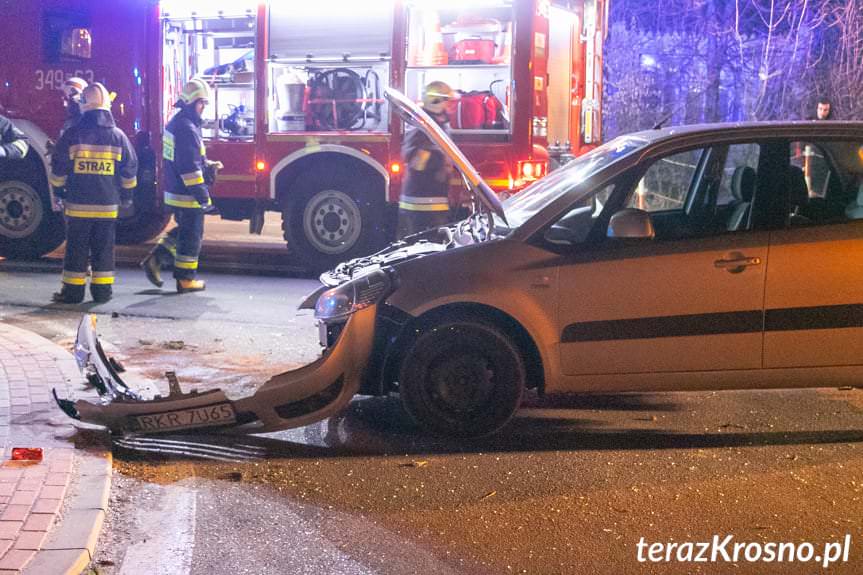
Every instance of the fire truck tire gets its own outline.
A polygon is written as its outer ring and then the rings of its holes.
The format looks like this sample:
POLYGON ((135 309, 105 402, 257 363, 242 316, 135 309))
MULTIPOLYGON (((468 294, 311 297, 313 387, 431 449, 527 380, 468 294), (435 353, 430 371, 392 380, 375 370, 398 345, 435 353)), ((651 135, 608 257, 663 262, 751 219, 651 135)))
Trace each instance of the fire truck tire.
POLYGON ((458 437, 477 437, 495 432, 510 420, 520 406, 525 387, 526 373, 524 362, 516 346, 499 327, 478 319, 442 320, 424 330, 410 345, 403 358, 398 379, 400 400, 405 410, 417 424, 434 434, 458 437))
POLYGON ((374 191, 372 181, 337 172, 319 173, 309 171, 301 175, 282 202, 282 222, 285 239, 292 254, 310 271, 317 272, 329 269, 341 262, 356 257, 367 255, 383 247, 386 241, 383 190, 374 191))
POLYGON ((65 225, 62 213, 53 211, 46 178, 43 172, 27 162, 16 162, 0 174, 0 256, 11 259, 36 259, 55 250, 65 241, 65 225))

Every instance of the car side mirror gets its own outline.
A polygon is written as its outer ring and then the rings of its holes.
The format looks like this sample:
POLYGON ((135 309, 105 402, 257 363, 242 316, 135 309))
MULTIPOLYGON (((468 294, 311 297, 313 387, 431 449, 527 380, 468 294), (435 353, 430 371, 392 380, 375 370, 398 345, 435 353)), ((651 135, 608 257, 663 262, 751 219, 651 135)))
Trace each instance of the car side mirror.
POLYGON ((656 236, 650 215, 646 211, 634 208, 626 208, 615 213, 610 219, 607 231, 607 237, 617 239, 652 239, 656 236))

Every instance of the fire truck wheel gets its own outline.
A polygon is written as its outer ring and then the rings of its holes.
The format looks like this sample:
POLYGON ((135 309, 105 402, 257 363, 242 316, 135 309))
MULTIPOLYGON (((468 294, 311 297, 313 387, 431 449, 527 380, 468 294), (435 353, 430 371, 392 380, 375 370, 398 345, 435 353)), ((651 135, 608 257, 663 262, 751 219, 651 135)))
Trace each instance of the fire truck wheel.
POLYGON ((52 211, 51 203, 46 180, 44 174, 38 173, 28 163, 17 163, 0 175, 0 256, 12 259, 35 259, 49 253, 61 245, 65 238, 64 220, 62 213, 52 211))
POLYGON ((422 427, 435 434, 462 437, 474 437, 489 434, 503 427, 512 417, 520 405, 525 386, 526 375, 524 363, 516 345, 497 326, 478 320, 460 320, 442 321, 424 330, 408 349, 401 364, 399 379, 399 392, 402 405, 410 416, 422 427))
POLYGON ((283 224, 284 236, 292 253, 308 268, 315 272, 327 270, 343 261, 371 253, 382 247, 386 238, 383 226, 384 217, 383 192, 374 193, 368 181, 337 173, 304 173, 298 180, 283 205, 283 224))

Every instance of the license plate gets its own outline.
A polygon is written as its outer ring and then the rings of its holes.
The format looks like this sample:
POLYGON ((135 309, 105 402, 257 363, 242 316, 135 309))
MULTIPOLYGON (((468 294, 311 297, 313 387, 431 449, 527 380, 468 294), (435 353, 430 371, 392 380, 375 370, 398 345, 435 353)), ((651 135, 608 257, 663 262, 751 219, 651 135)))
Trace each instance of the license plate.
POLYGON ((233 406, 228 403, 222 403, 193 408, 136 416, 135 419, 140 431, 164 431, 224 425, 236 422, 236 414, 233 406))

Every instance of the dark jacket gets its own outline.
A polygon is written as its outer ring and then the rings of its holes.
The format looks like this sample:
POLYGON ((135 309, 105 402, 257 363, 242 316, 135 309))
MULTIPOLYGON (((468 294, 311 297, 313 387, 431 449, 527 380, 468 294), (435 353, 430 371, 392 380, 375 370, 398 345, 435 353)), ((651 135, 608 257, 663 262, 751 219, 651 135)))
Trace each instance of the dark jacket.
POLYGON ((102 110, 86 112, 79 122, 65 131, 61 136, 51 157, 52 174, 50 180, 57 196, 65 200, 66 215, 70 217, 87 218, 116 218, 122 190, 129 194, 137 185, 137 157, 132 145, 124 133, 117 128, 110 112, 102 110))
MULTIPOLYGON (((402 158, 407 167, 406 179, 402 191, 402 196, 419 198, 440 197, 446 197, 448 193, 451 168, 450 162, 434 143, 419 129, 413 128, 407 131, 402 147, 402 158)), ((447 132, 449 127, 445 115, 432 116, 447 132)))
POLYGON ((29 148, 24 134, 14 126, 10 120, 0 114, 0 150, 0 158, 17 159, 23 158, 27 153, 29 148))
POLYGON ((165 196, 165 204, 177 208, 187 208, 198 209, 212 204, 204 176, 204 169, 206 162, 206 153, 201 134, 201 119, 190 105, 181 109, 170 121, 166 127, 163 137, 163 148, 165 196))

